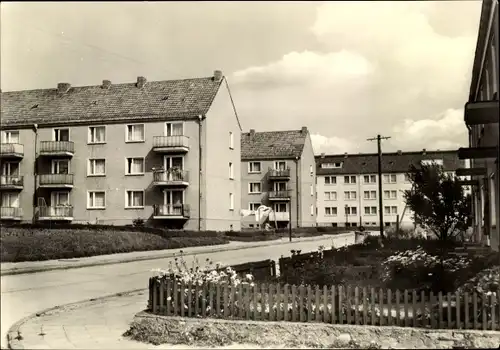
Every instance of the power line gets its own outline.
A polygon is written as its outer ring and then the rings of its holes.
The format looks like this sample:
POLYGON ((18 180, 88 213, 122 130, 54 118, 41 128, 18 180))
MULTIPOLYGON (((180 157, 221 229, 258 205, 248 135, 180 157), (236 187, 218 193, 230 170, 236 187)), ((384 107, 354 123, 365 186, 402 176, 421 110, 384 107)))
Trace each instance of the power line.
POLYGON ((377 136, 378 137, 374 138, 367 139, 367 141, 377 141, 378 151, 378 173, 379 181, 378 185, 379 195, 379 207, 380 237, 384 239, 384 233, 383 210, 382 187, 382 159, 381 140, 385 140, 391 138, 389 137, 382 137, 381 135, 377 135, 377 136))

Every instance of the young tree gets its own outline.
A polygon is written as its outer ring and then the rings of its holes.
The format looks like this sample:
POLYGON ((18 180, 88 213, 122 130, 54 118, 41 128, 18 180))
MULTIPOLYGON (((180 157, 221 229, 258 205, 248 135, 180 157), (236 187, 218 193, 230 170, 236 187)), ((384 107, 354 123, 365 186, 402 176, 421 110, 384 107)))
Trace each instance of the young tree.
POLYGON ((438 239, 442 241, 452 240, 458 235, 464 233, 471 224, 471 202, 470 195, 464 193, 464 188, 459 182, 458 177, 445 173, 442 167, 435 163, 430 164, 424 164, 417 166, 411 164, 408 174, 408 176, 412 184, 412 189, 405 191, 404 195, 407 205, 415 214, 416 223, 435 234, 438 239))

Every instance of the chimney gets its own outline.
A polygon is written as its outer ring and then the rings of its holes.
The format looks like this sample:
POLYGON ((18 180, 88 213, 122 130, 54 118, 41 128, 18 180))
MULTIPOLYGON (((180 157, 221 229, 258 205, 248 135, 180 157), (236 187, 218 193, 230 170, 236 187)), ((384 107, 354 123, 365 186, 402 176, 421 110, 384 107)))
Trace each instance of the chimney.
POLYGON ((109 89, 111 85, 111 81, 109 80, 103 80, 102 83, 102 88, 105 89, 109 89))
POLYGON ((64 94, 62 93, 67 93, 71 87, 71 84, 67 83, 58 83, 57 88, 58 92, 64 94))
POLYGON ((223 76, 223 74, 221 70, 216 70, 214 71, 214 75, 213 77, 214 81, 219 82, 222 80, 223 76))
POLYGON ((250 129, 249 135, 250 134, 252 137, 255 133, 255 129, 250 129))
POLYGON ((422 152, 423 155, 426 155, 426 149, 424 148, 422 152))
POLYGON ((325 158, 325 153, 321 153, 321 158, 325 158))
POLYGON ((139 76, 138 78, 137 76, 137 81, 136 86, 139 88, 143 88, 145 85, 147 81, 145 77, 139 76))
POLYGON ((348 158, 348 154, 346 151, 344 154, 344 158, 348 158))
POLYGON ((398 150, 397 153, 398 155, 402 155, 402 151, 400 150, 398 150))
POLYGON ((308 130, 307 127, 303 126, 301 129, 301 133, 303 134, 307 134, 308 130))

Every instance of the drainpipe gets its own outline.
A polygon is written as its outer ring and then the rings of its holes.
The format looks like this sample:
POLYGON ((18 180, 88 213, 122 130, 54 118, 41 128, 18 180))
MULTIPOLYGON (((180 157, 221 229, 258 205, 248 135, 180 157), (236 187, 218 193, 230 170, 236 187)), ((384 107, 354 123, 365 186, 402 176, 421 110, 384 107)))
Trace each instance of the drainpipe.
POLYGON ((299 215, 300 209, 299 190, 299 178, 298 163, 299 157, 296 157, 294 161, 295 161, 296 175, 296 204, 297 214, 296 218, 297 222, 297 228, 299 228, 299 215))
POLYGON ((37 177, 38 173, 37 158, 38 154, 37 150, 38 138, 38 125, 34 123, 32 129, 35 134, 34 143, 34 154, 33 175, 34 183, 33 181, 34 186, 33 191, 33 208, 32 223, 36 223, 36 216, 37 194, 37 190, 36 192, 37 184, 37 177))
POLYGON ((199 172, 198 177, 199 183, 198 204, 198 231, 201 231, 202 199, 202 182, 201 184, 202 178, 202 126, 203 116, 199 114, 198 118, 199 126, 199 140, 198 138, 199 144, 199 172))

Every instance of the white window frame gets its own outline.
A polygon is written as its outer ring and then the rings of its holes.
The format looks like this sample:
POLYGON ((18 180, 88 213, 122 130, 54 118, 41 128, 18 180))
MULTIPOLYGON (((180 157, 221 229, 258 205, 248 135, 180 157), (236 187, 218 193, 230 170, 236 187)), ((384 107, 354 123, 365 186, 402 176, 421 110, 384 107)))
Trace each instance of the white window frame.
POLYGON ((230 131, 229 134, 229 149, 234 150, 234 136, 233 132, 230 131))
POLYGON ((377 213, 377 207, 375 206, 365 206, 364 209, 364 214, 365 216, 369 216, 376 215, 377 213), (366 208, 367 210, 368 208, 368 214, 367 212, 366 208))
POLYGON ((397 191, 395 190, 384 190, 384 200, 396 200, 397 198, 397 191), (393 197, 392 194, 395 194, 393 197))
POLYGON ((126 189, 125 192, 125 209, 143 209, 145 206, 145 191, 142 189, 126 189), (128 198, 129 200, 129 192, 133 192, 131 193, 137 192, 141 192, 142 194, 142 206, 139 206, 129 205, 128 198))
POLYGON ((262 163, 259 161, 250 161, 248 164, 248 173, 261 173, 262 171, 262 163), (255 164, 259 164, 260 171, 256 171, 252 168, 254 168, 255 164))
POLYGON ((338 214, 338 212, 337 207, 326 207, 324 208, 325 210, 325 216, 337 216, 338 214), (331 211, 330 212, 328 215, 327 211, 331 211))
MULTIPOLYGON (((146 135, 145 124, 143 123, 135 123, 131 124, 126 124, 125 127, 125 142, 128 143, 138 143, 145 142, 146 135), (138 126, 142 126, 143 128, 143 139, 141 140, 130 140, 128 131, 129 127, 135 127, 138 126)), ((133 131, 132 129, 132 133, 133 135, 133 131)))
POLYGON ((20 162, 18 161, 5 161, 1 163, 2 165, 1 174, 2 176, 13 177, 20 176, 20 162), (16 164, 17 166, 17 172, 14 174, 13 175, 12 168, 12 164, 16 164))
POLYGON ((175 205, 173 204, 167 204, 167 198, 169 195, 172 202, 172 200, 174 191, 175 192, 181 192, 182 194, 182 201, 180 205, 184 205, 186 204, 185 195, 185 190, 177 189, 173 189, 165 189, 163 192, 164 196, 163 194, 164 200, 163 205, 175 205))
POLYGON ((357 183, 356 176, 357 175, 344 175, 344 184, 349 185, 355 185, 357 183), (348 179, 348 182, 346 182, 346 179, 348 179), (354 183, 353 181, 354 178, 354 183))
POLYGON ((249 202, 249 207, 248 205, 249 210, 253 213, 251 214, 255 214, 255 212, 258 208, 259 206, 260 208, 261 204, 260 202, 249 202))
POLYGON ((18 192, 2 192, 0 195, 1 196, 0 201, 0 203, 2 207, 13 208, 20 208, 20 193, 18 192), (9 205, 7 207, 7 204, 3 202, 5 198, 8 198, 9 205), (16 205, 12 205, 13 202, 16 205))
MULTIPOLYGON (((106 176, 106 159, 104 158, 89 158, 87 164, 87 176, 90 177, 106 176), (92 174, 91 172, 92 166, 92 162, 99 161, 102 160, 104 161, 104 173, 102 174, 92 174)), ((95 168, 95 163, 94 165, 94 170, 95 168)))
POLYGON ((125 160, 125 175, 128 176, 141 176, 145 174, 145 158, 143 157, 126 157, 125 160), (129 159, 133 160, 136 159, 142 159, 142 168, 143 168, 141 173, 128 173, 128 169, 129 159))
POLYGON ((325 191, 324 194, 325 201, 336 201, 338 197, 337 196, 337 192, 335 191, 325 191), (332 194, 334 194, 335 199, 332 199, 332 194))
POLYGON ((66 205, 70 206, 71 204, 71 199, 70 192, 68 191, 55 191, 51 192, 51 202, 50 206, 53 207, 61 206, 62 205, 57 205, 57 206, 53 203, 57 202, 54 199, 62 194, 67 195, 68 200, 68 204, 66 205))
POLYGON ((441 166, 443 166, 443 159, 425 159, 420 161, 421 165, 426 165, 435 164, 441 166))
POLYGON ((372 190, 368 190, 363 192, 363 199, 366 200, 374 200, 378 197, 376 197, 377 191, 372 190), (365 196, 368 192, 368 196, 367 197, 365 196), (371 195, 374 194, 373 196, 371 195))
POLYGON ((280 192, 289 190, 288 189, 288 183, 285 181, 275 181, 273 187, 273 191, 280 192), (282 188, 284 185, 284 189, 279 189, 280 185, 282 188))
POLYGON ((104 190, 87 190, 87 200, 86 198, 87 204, 87 209, 90 210, 95 210, 95 209, 99 210, 106 209, 106 196, 107 198, 106 191, 104 190), (95 194, 98 193, 104 193, 104 206, 100 207, 94 206, 92 205, 90 205, 95 203, 95 194), (92 199, 90 197, 91 194, 93 194, 92 199))
POLYGON ((229 162, 229 178, 230 180, 234 180, 234 164, 231 162, 229 162))
POLYGON ((321 164, 321 168, 328 169, 337 169, 342 168, 343 162, 336 162, 332 163, 323 163, 321 164))
POLYGON ((248 185, 248 193, 251 194, 261 194, 262 192, 262 183, 260 182, 250 182, 248 185), (259 185, 259 190, 258 192, 254 192, 250 191, 252 190, 252 184, 256 184, 258 183, 259 185))
POLYGON ((310 184, 310 195, 313 196, 314 196, 314 188, 312 184, 310 184))
POLYGON ((287 167, 287 162, 283 160, 279 160, 281 161, 275 161, 274 164, 274 170, 278 170, 280 169, 279 164, 283 163, 284 164, 284 168, 286 171, 287 167))
POLYGON ((376 175, 363 175, 363 183, 366 184, 375 184, 376 182, 376 175), (368 176, 368 181, 366 181, 366 179, 368 176))
POLYGON ((357 200, 357 195, 356 191, 344 191, 344 200, 349 200, 349 201, 353 200, 357 200), (354 198, 353 196, 354 193, 354 198))
POLYGON ((164 136, 172 137, 173 136, 184 136, 185 134, 185 125, 183 121, 174 121, 170 122, 166 122, 164 125, 164 136), (169 125, 170 127, 170 132, 171 134, 173 124, 174 125, 178 125, 179 123, 182 127, 182 131, 181 135, 168 135, 169 125))
POLYGON ((397 183, 397 174, 384 174, 384 183, 389 184, 393 184, 397 183), (391 180, 394 178, 394 181, 391 180))
MULTIPOLYGON (((180 158, 182 159, 182 163, 180 171, 185 169, 185 160, 184 156, 180 155, 165 155, 163 158, 163 166, 165 170, 172 168, 172 159, 175 158, 180 158)), ((142 158, 140 157, 132 157, 135 158, 142 158)))
POLYGON ((12 134, 17 134, 17 143, 21 144, 20 135, 20 131, 18 130, 4 130, 6 131, 2 131, 1 138, 1 143, 11 144, 16 143, 12 142, 12 134))
POLYGON ((405 173, 404 176, 404 181, 405 183, 409 183, 411 182, 410 180, 410 176, 409 178, 408 174, 405 173))
POLYGON ((53 141, 64 142, 64 141, 57 140, 60 139, 60 132, 63 130, 67 130, 68 132, 68 141, 71 141, 71 131, 69 127, 58 127, 53 129, 52 135, 53 141))
POLYGON ((232 193, 229 193, 229 209, 230 211, 234 211, 234 193, 230 192, 232 193))
POLYGON ((71 172, 71 161, 68 159, 52 159, 51 164, 51 174, 61 174, 58 172, 56 172, 56 168, 59 168, 59 163, 66 162, 68 165, 68 174, 72 173, 71 172))
POLYGON ((96 126, 89 126, 88 131, 88 144, 105 144, 107 139, 107 129, 105 125, 100 125, 96 126), (92 141, 92 137, 93 138, 95 139, 96 135, 96 130, 100 128, 104 128, 104 140, 102 141, 92 141))
POLYGON ((315 211, 314 208, 314 204, 310 204, 310 215, 313 216, 314 216, 315 211))
POLYGON ((336 176, 329 175, 324 177, 325 181, 324 179, 324 184, 327 186, 332 186, 337 184, 337 176, 336 176), (326 178, 329 178, 330 183, 326 183, 326 178))
POLYGON ((357 216, 357 208, 356 206, 348 206, 347 208, 343 207, 346 209, 347 209, 347 215, 350 216, 357 216), (353 209, 354 211, 355 209, 356 213, 353 213, 353 209))

